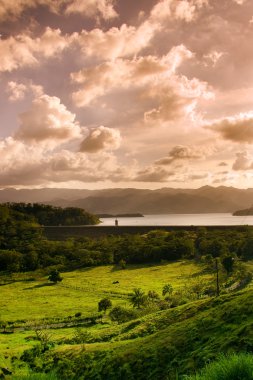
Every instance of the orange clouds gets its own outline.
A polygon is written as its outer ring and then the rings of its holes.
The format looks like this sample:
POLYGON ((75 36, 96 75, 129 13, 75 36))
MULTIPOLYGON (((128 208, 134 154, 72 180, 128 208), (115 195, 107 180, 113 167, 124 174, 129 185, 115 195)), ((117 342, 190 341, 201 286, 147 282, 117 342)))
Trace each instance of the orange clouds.
POLYGON ((210 124, 205 127, 206 128, 213 131, 218 133, 223 139, 231 141, 237 143, 246 143, 250 144, 253 143, 253 112, 247 112, 249 113, 244 113, 230 117, 222 118, 224 119, 217 120, 210 124))
POLYGON ((52 12, 60 13, 64 14, 79 13, 88 17, 100 17, 106 20, 118 17, 114 7, 115 0, 84 0, 86 1, 78 0, 12 0, 1 0, 0 5, 0 19, 17 18, 27 9, 35 8, 39 6, 46 6, 52 12))
POLYGON ((68 111, 65 106, 61 103, 59 98, 46 95, 42 95, 34 100, 30 109, 19 116, 20 122, 20 126, 15 135, 17 139, 28 142, 40 142, 45 141, 50 143, 68 140, 80 137, 81 135, 81 131, 79 126, 75 121, 75 115, 68 111))
POLYGON ((80 151, 84 152, 93 153, 100 152, 98 151, 105 150, 114 150, 119 148, 121 142, 121 138, 119 130, 103 127, 105 126, 100 126, 100 127, 92 129, 89 134, 82 142, 80 147, 80 151))
POLYGON ((72 39, 68 36, 63 37, 59 29, 54 30, 48 27, 40 37, 34 39, 27 34, 20 34, 14 37, 10 37, 6 39, 0 39, 0 53, 1 57, 0 66, 0 72, 8 71, 10 72, 14 70, 28 66, 40 65, 40 58, 50 58, 62 52, 69 44, 72 39))

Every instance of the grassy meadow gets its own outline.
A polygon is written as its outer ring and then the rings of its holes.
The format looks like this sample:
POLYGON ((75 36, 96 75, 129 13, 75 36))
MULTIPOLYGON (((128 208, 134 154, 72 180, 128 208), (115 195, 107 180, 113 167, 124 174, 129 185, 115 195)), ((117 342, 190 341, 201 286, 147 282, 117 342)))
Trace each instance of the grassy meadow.
POLYGON ((128 294, 135 288, 141 287, 145 292, 153 290, 161 295, 164 284, 170 283, 174 289, 183 288, 193 284, 201 278, 211 282, 213 276, 209 274, 203 274, 201 266, 188 261, 179 261, 179 262, 157 265, 128 265, 126 269, 110 266, 87 268, 70 272, 62 273, 63 281, 55 286, 48 282, 47 276, 43 276, 39 273, 19 274, 13 274, 11 278, 6 279, 6 285, 1 285, 1 292, 0 307, 1 313, 0 320, 6 321, 27 320, 32 320, 55 317, 63 317, 72 316, 79 311, 84 315, 97 312, 98 301, 105 297, 109 297, 114 304, 128 305, 128 294), (113 284, 116 280, 120 283, 113 284))
MULTIPOLYGON (((98 301, 106 297, 111 299, 113 306, 122 306, 132 309, 129 300, 129 293, 135 288, 140 288, 146 293, 150 290, 156 291, 162 297, 162 290, 165 284, 171 284, 175 292, 184 291, 199 283, 215 284, 215 274, 203 270, 204 266, 188 260, 156 265, 127 265, 126 269, 122 269, 118 266, 105 266, 88 268, 62 273, 63 281, 54 285, 50 284, 47 279, 47 274, 39 271, 14 274, 1 278, 0 318, 2 325, 6 324, 6 330, 11 331, 14 325, 14 333, 8 334, 0 333, 0 367, 14 368, 16 376, 28 376, 26 367, 13 366, 12 356, 19 358, 25 350, 39 345, 35 332, 36 326, 42 329, 55 346, 50 352, 51 357, 46 357, 44 365, 51 370, 50 364, 54 355, 63 355, 63 361, 74 363, 80 356, 91 355, 99 373, 105 371, 100 364, 100 355, 105 366, 113 366, 119 361, 123 366, 127 365, 128 360, 133 361, 142 351, 157 362, 160 349, 168 344, 184 371, 191 371, 204 365, 206 361, 215 358, 214 351, 225 341, 229 348, 229 341, 233 347, 238 344, 238 336, 243 335, 243 328, 247 334, 249 343, 252 339, 250 333, 253 321, 248 312, 252 304, 252 287, 250 283, 243 292, 222 296, 219 301, 214 298, 195 299, 191 302, 173 309, 140 315, 138 319, 131 322, 121 324, 113 323, 106 314, 102 323, 79 326, 75 318, 75 313, 82 313, 82 318, 98 313, 98 301), (71 339, 77 335, 79 330, 88 333, 88 341, 84 344, 71 344, 71 339), (67 327, 54 324, 73 321, 73 326, 67 327), (203 348, 210 339, 212 335, 213 342, 206 352, 203 348), (235 313, 235 320, 227 317, 235 313), (229 325, 223 325, 226 317, 229 325), (194 360, 187 358, 193 353, 194 360), (239 321, 245 317, 241 327, 239 321), (244 310, 238 310, 243 306, 244 310)), ((253 261, 247 263, 247 269, 253 271, 253 261)), ((94 379, 89 373, 89 369, 83 368, 88 378, 94 379)), ((149 374, 149 368, 143 368, 144 373, 149 374)), ((118 378, 111 374, 109 380, 118 378)), ((129 379, 125 374, 121 379, 129 379)), ((61 379, 69 378, 62 374, 61 379)), ((176 377, 174 368, 172 378, 176 377)), ((145 362, 145 358, 141 357, 141 362, 145 362)), ((246 347, 243 339, 241 345, 246 347)))

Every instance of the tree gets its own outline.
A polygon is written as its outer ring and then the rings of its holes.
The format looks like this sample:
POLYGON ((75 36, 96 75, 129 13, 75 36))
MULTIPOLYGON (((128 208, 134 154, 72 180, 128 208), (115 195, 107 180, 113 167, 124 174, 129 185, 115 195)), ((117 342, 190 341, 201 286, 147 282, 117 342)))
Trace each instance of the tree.
POLYGON ((171 296, 173 292, 173 288, 171 284, 166 284, 163 288, 162 294, 164 297, 167 293, 170 297, 171 296))
POLYGON ((134 290, 133 288, 133 293, 131 293, 130 298, 130 303, 135 307, 139 309, 143 306, 144 306, 147 301, 147 297, 143 291, 139 288, 135 288, 134 290))
POLYGON ((111 310, 109 315, 112 321, 118 322, 119 323, 123 323, 135 318, 136 318, 136 311, 126 309, 120 306, 116 306, 118 307, 115 307, 111 310))
POLYGON ((228 275, 231 273, 232 273, 234 265, 234 257, 230 256, 227 256, 222 259, 222 264, 228 275))
POLYGON ((61 282, 63 279, 60 274, 58 270, 56 269, 54 270, 52 270, 49 275, 48 278, 48 280, 56 284, 57 282, 61 282))
POLYGON ((126 261, 123 259, 122 258, 119 262, 119 267, 120 265, 121 269, 125 269, 126 267, 126 261))
POLYGON ((148 293, 148 299, 152 302, 158 301, 159 300, 159 296, 158 293, 152 290, 151 289, 148 293))
POLYGON ((98 303, 98 310, 99 312, 104 311, 106 314, 106 310, 112 306, 112 303, 110 299, 109 298, 105 298, 101 300, 98 303))

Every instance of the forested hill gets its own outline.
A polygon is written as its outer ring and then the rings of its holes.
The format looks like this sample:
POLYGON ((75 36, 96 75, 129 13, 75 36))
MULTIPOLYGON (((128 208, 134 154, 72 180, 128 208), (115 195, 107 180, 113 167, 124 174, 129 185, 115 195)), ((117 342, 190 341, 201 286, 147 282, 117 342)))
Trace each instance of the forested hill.
POLYGON ((244 216, 253 215, 253 206, 249 207, 251 208, 236 211, 232 214, 235 216, 244 216))
POLYGON ((94 225, 99 223, 99 218, 96 216, 80 208, 73 207, 69 207, 65 208, 57 207, 35 203, 34 204, 28 203, 8 203, 3 205, 2 204, 1 212, 11 212, 11 214, 17 217, 22 215, 22 219, 26 218, 31 220, 33 220, 41 225, 54 226, 63 225, 67 225, 71 226, 76 225, 94 225))

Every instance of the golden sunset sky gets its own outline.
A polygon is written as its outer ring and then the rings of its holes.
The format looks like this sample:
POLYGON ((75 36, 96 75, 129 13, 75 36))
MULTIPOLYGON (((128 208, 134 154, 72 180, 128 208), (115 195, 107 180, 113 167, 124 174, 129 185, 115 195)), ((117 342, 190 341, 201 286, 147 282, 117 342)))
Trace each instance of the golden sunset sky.
POLYGON ((0 101, 1 112, 0 129, 0 187, 63 187, 92 189, 114 187, 158 188, 163 187, 195 188, 205 185, 218 186, 253 187, 253 0, 0 0, 0 78, 1 82, 0 101))

